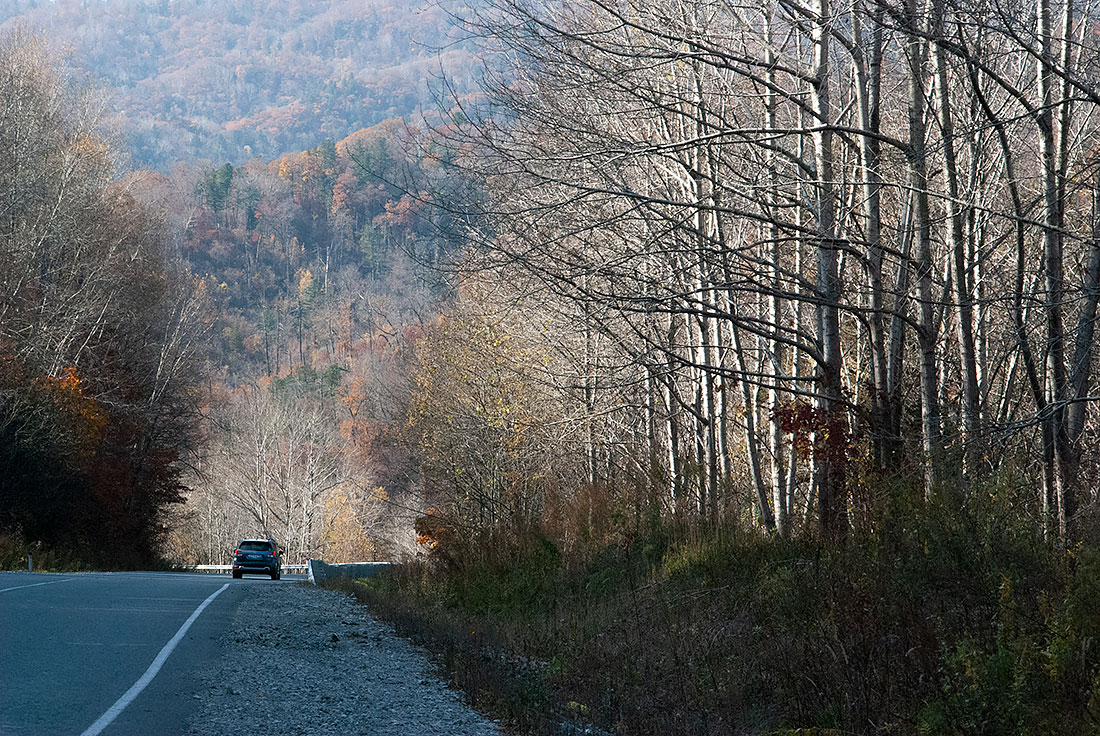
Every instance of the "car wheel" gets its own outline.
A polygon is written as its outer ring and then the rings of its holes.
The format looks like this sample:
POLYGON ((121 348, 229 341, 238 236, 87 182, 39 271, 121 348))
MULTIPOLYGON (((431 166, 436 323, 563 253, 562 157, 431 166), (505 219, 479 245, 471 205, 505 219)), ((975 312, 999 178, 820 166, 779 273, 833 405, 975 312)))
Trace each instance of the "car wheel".
POLYGON ((233 571, 231 576, 235 579, 241 579, 242 575, 242 573, 238 571, 233 571))
POLYGON ((274 580, 279 580, 281 576, 280 572, 276 571, 271 573, 271 579, 274 580))

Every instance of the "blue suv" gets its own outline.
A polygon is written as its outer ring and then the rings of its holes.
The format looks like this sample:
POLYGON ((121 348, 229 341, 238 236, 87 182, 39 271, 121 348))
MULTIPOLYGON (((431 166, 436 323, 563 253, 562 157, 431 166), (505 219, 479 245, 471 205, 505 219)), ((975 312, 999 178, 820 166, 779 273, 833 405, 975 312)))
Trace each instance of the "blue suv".
POLYGON ((234 557, 232 567, 232 577, 239 580, 244 573, 268 574, 273 581, 281 578, 281 554, 275 542, 269 539, 244 539, 234 551, 234 557))

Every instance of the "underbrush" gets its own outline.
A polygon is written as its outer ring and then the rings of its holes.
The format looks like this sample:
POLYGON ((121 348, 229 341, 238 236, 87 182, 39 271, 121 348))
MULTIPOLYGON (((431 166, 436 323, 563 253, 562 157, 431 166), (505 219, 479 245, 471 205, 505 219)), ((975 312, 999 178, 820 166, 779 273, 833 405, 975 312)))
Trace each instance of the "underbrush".
POLYGON ((34 572, 65 572, 99 570, 146 569, 170 569, 169 564, 155 556, 115 550, 96 550, 77 547, 58 547, 28 542, 18 534, 0 532, 0 570, 11 571, 25 571, 28 567, 28 555, 32 556, 34 572))
POLYGON ((342 584, 398 629, 433 650, 474 703, 523 733, 560 733, 563 721, 591 724, 622 736, 650 734, 1100 734, 1100 548, 1083 544, 1066 553, 1043 542, 1026 522, 1014 523, 994 506, 972 503, 970 508, 904 507, 887 510, 873 530, 854 534, 844 546, 766 539, 729 529, 655 530, 572 559, 564 558, 551 541, 533 536, 475 564, 441 566, 417 560, 381 577, 342 584))

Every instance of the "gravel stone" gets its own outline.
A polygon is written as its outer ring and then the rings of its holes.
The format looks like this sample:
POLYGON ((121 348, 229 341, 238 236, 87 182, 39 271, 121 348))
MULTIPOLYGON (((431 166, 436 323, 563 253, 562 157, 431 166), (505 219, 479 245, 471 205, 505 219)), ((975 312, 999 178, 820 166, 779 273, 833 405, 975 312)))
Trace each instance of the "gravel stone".
POLYGON ((504 732, 496 724, 476 712, 438 676, 422 650, 397 635, 346 594, 300 585, 254 586, 239 607, 223 642, 224 656, 203 675, 203 689, 195 697, 202 701, 187 733, 191 736, 219 736, 237 733, 261 733, 289 735, 329 734, 375 736, 501 736, 504 732))

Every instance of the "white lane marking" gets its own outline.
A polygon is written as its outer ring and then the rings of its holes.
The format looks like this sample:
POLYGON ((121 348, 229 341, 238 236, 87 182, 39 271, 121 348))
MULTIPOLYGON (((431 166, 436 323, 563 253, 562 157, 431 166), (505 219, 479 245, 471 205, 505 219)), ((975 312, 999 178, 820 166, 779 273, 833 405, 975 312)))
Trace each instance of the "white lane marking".
POLYGON ((95 736, 102 731, 121 714, 130 703, 142 692, 158 673, 164 663, 194 622, 206 607, 229 586, 228 582, 203 601, 183 624, 172 638, 165 644, 144 674, 98 719, 80 735, 83 736, 95 736))
POLYGON ((0 589, 0 593, 6 592, 19 589, 35 587, 51 584, 66 582, 71 580, 74 578, 66 578, 59 580, 54 580, 43 582, 25 585, 14 586, 6 588, 0 589))

